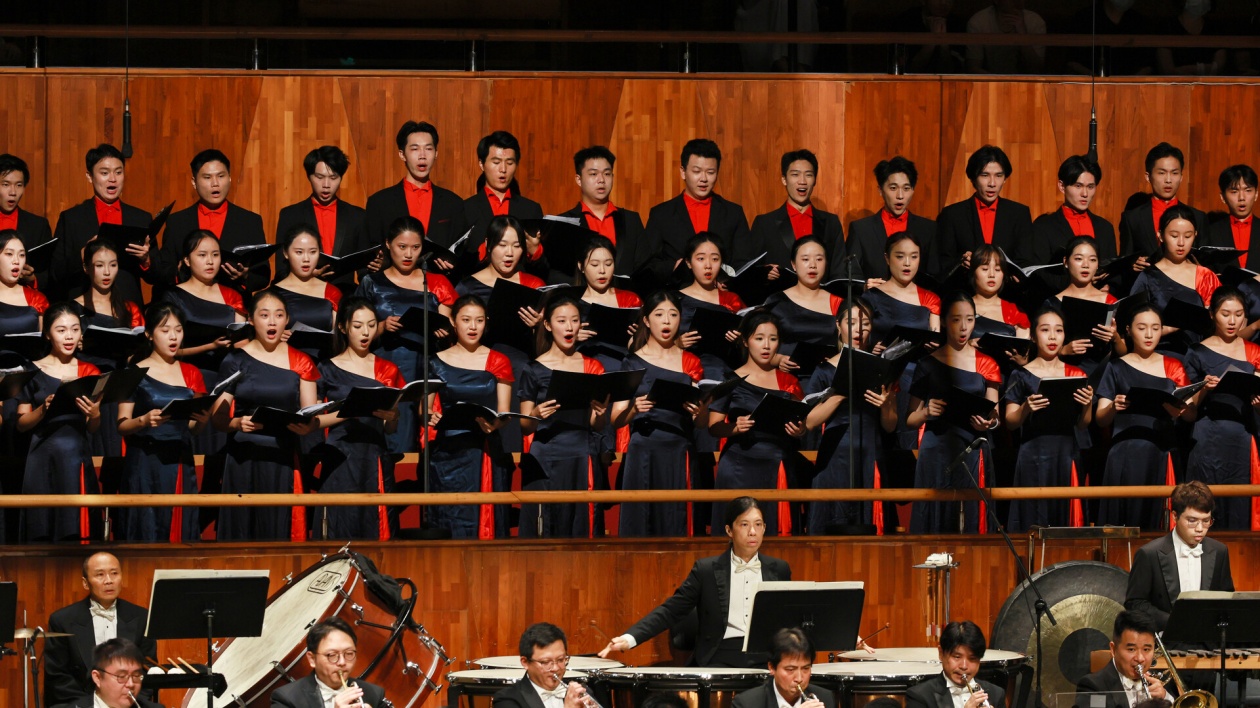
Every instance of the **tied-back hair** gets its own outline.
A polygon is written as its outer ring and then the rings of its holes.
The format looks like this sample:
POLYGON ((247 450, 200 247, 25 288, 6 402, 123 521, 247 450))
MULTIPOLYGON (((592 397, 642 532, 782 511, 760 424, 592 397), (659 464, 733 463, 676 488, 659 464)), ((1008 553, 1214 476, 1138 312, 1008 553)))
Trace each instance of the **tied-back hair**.
MULTIPOLYGON (((92 261, 96 254, 105 251, 113 253, 119 266, 118 270, 121 270, 121 255, 113 244, 109 241, 98 238, 88 243, 85 247, 83 253, 83 267, 90 281, 93 267, 92 261)), ((126 326, 130 328, 130 312, 126 306, 126 301, 122 296, 117 287, 117 277, 109 288, 109 301, 112 312, 106 313, 126 326)), ((94 289, 90 287, 84 293, 83 311, 86 316, 91 316, 97 314, 92 295, 94 289)))
MULTIPOLYGON (((846 320, 850 317, 850 313, 855 310, 859 313, 859 325, 857 329, 860 330, 860 317, 865 316, 868 322, 873 321, 873 312, 869 305, 859 297, 855 297, 851 300, 843 301, 834 316, 836 326, 840 329, 846 328, 846 320)), ((868 336, 868 340, 861 349, 868 352, 873 343, 868 336)), ((837 335, 838 342, 843 348, 843 342, 838 330, 837 335)), ((850 338, 853 336, 851 331, 850 338)))
POLYGON ((746 358, 748 354, 747 340, 753 336, 758 328, 766 323, 774 326, 777 332, 781 333, 783 328, 779 318, 769 310, 763 307, 756 307, 743 316, 739 328, 739 341, 740 347, 746 358))
MULTIPOLYGON (((910 241, 920 250, 920 257, 922 260, 922 243, 920 238, 908 230, 889 236, 886 240, 884 250, 884 254, 886 258, 890 257, 894 247, 903 241, 910 241)), ((922 268, 922 262, 919 267, 922 268)))
POLYGON ((633 353, 644 347, 651 337, 648 320, 652 312, 662 304, 667 302, 673 305, 679 312, 679 324, 671 337, 671 341, 676 343, 681 333, 681 317, 682 309, 679 295, 676 291, 662 290, 651 294, 643 301, 638 318, 638 326, 631 340, 629 351, 633 353))
POLYGON ((1161 216, 1159 222, 1159 233, 1162 237, 1166 231, 1170 223, 1175 220, 1180 219, 1188 221, 1197 232, 1198 224, 1196 220, 1194 211, 1187 205, 1180 203, 1167 208, 1161 216))
POLYGON ((197 249, 201 242, 207 239, 212 239, 220 248, 220 273, 222 265, 222 247, 217 236, 207 230, 198 229, 190 232, 185 236, 180 248, 180 261, 178 265, 178 281, 183 282, 192 278, 191 269, 185 262, 197 249))
POLYGON ((741 496, 730 501, 727 505, 724 514, 724 526, 729 528, 733 526, 740 516, 741 516, 751 509, 756 509, 761 513, 764 521, 764 511, 760 502, 752 496, 741 496))
POLYGON ((291 226, 281 237, 278 243, 281 252, 287 257, 287 252, 297 238, 304 234, 312 236, 322 248, 322 242, 317 227, 308 223, 298 223, 291 226))
MULTIPOLYGON (((482 298, 474 294, 470 293, 458 297, 451 306, 451 319, 453 323, 455 318, 462 309, 472 306, 480 308, 485 314, 486 308, 486 303, 482 298)), ((488 322, 489 317, 487 313, 486 318, 488 322)))
POLYGON ((348 329, 356 312, 365 309, 372 311, 375 317, 375 311, 372 302, 366 298, 357 295, 346 298, 339 303, 334 330, 334 342, 332 350, 335 356, 345 352, 349 347, 349 340, 348 329))
POLYGON ((1152 303, 1147 302, 1126 311, 1122 316, 1120 312, 1117 313, 1118 327, 1120 325, 1127 345, 1131 350, 1133 347, 1133 341, 1130 329, 1134 321, 1140 314, 1151 313, 1155 314, 1162 326, 1162 314, 1159 308, 1152 303), (1123 317, 1123 323, 1118 322, 1121 317, 1123 317))
POLYGON ((546 325, 557 310, 566 306, 573 306, 581 316, 582 308, 580 302, 572 297, 564 295, 549 299, 544 308, 542 320, 538 323, 535 329, 535 348, 536 356, 540 356, 551 349, 554 343, 553 333, 547 330, 546 325))
POLYGON ((145 311, 145 331, 148 336, 142 346, 128 361, 128 366, 134 366, 154 353, 153 335, 157 328, 163 324, 167 319, 173 317, 182 325, 186 322, 185 314, 182 309, 175 304, 164 302, 159 302, 150 305, 145 311))
POLYGON ((0 230, 0 250, 6 248, 11 241, 16 240, 20 243, 24 251, 26 250, 26 246, 25 241, 21 234, 17 230, 11 229, 4 230, 0 230))
POLYGON ((798 239, 794 242, 790 251, 790 261, 794 261, 801 248, 806 245, 813 244, 817 245, 823 250, 824 258, 824 263, 823 274, 826 275, 827 257, 827 250, 820 238, 814 235, 810 235, 798 239))
POLYGON ((77 304, 70 301, 63 301, 51 305, 43 314, 42 334, 45 339, 49 339, 52 327, 56 320, 65 315, 69 315, 73 317, 81 323, 81 318, 77 308, 77 304))
POLYGON ((488 223, 484 245, 484 256, 480 264, 483 268, 491 263, 491 252, 505 239, 509 229, 515 232, 519 243, 521 253, 511 273, 518 273, 522 269, 524 261, 528 257, 524 231, 521 221, 512 216, 507 215, 495 217, 488 223))
POLYGON ((1244 312, 1246 311, 1246 302, 1242 293, 1236 287, 1223 285, 1219 287, 1214 291, 1209 304, 1209 311, 1214 317, 1222 306, 1229 301, 1235 301, 1243 306, 1244 312))

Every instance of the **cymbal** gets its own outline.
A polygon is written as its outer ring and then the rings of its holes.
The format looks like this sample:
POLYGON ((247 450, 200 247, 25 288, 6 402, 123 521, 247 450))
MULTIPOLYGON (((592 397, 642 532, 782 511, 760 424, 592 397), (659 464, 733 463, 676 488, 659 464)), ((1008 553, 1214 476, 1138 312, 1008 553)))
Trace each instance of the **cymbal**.
POLYGON ((70 637, 74 635, 70 633, 54 632, 50 632, 28 628, 20 628, 15 630, 15 639, 49 638, 56 637, 70 637))

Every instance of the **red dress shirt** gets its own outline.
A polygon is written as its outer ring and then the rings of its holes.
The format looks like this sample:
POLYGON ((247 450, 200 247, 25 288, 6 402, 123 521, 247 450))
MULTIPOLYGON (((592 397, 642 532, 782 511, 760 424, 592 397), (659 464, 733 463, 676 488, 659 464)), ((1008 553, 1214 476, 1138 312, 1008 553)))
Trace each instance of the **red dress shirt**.
MULTIPOLYGON (((414 184, 409 180, 403 180, 404 191, 409 215, 420 221, 427 234, 429 227, 429 223, 431 215, 433 192, 431 182, 427 181, 423 184, 418 186, 414 184)), ((491 199, 492 210, 494 205, 494 199, 491 199)), ((506 207, 502 213, 506 214, 506 207)))
POLYGON ((222 232, 228 210, 229 204, 226 200, 218 209, 212 209, 199 202, 197 206, 198 227, 203 230, 209 231, 217 237, 221 238, 222 232))
POLYGON ((708 230, 712 198, 710 197, 701 200, 697 200, 693 198, 688 194, 684 192, 683 197, 691 222, 696 233, 704 232, 708 230))
POLYGON ((791 224, 795 238, 799 239, 813 234, 813 212, 812 205, 808 205, 804 211, 798 211, 794 205, 789 204, 787 208, 791 224))
POLYGON ((975 197, 975 204, 977 209, 983 237, 986 244, 991 244, 992 242, 997 209, 999 199, 995 199, 991 204, 985 205, 979 197, 975 197))

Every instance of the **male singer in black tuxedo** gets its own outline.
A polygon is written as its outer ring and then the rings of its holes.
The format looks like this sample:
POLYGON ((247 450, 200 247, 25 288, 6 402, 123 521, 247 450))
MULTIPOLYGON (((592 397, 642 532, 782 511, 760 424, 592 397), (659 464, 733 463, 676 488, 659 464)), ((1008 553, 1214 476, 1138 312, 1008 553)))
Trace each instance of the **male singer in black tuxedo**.
POLYGON ((401 181, 371 195, 366 203, 367 235, 372 244, 383 244, 390 225, 400 217, 411 216, 420 221, 425 230, 425 237, 444 246, 450 246, 467 231, 463 200, 454 192, 437 186, 431 179, 438 154, 439 135, 436 127, 427 122, 407 121, 400 128, 396 136, 398 157, 405 166, 406 174, 401 181))
MULTIPOLYGON (((0 231, 16 230, 20 235, 27 251, 52 240, 52 233, 49 223, 45 218, 23 210, 19 206, 30 178, 29 169, 25 161, 16 156, 8 154, 0 154, 0 231)), ((22 275, 23 281, 27 284, 42 284, 48 282, 48 272, 36 273, 29 263, 24 268, 22 275)))
POLYGON ((832 691, 810 684, 815 651, 807 635, 799 628, 778 630, 772 638, 768 667, 772 677, 760 687, 747 690, 737 695, 733 703, 734 708, 779 708, 782 704, 798 708, 836 708, 836 698, 832 691))
MULTIPOLYGON (((49 277, 51 283, 39 283, 51 300, 69 299, 83 293, 88 286, 83 264, 83 250, 88 242, 96 237, 100 223, 108 223, 147 228, 153 218, 148 212, 123 202, 121 198, 125 180, 124 160, 120 151, 111 145, 102 144, 87 151, 85 158, 87 179, 92 185, 95 196, 64 211, 59 215, 54 233, 56 239, 49 277)), ((143 302, 140 280, 157 283, 159 259, 155 242, 139 246, 129 246, 125 255, 119 253, 121 266, 113 289, 124 301, 143 302)))
POLYGON ((943 672, 916 685, 906 692, 906 708, 979 708, 986 703, 995 708, 1006 706, 1004 689, 994 684, 974 678, 987 648, 985 637, 979 627, 972 621, 950 622, 941 632, 938 650, 943 672), (972 690, 967 687, 971 684, 976 684, 972 690))
POLYGON ((185 209, 172 213, 167 221, 162 247, 163 280, 174 285, 178 265, 181 260, 184 241, 191 232, 199 229, 211 232, 219 239, 222 256, 222 282, 243 293, 252 293, 264 288, 270 283, 271 269, 269 262, 264 260, 247 269, 238 267, 241 263, 232 261, 228 252, 236 247, 267 244, 260 215, 230 202, 228 198, 231 186, 230 162, 225 154, 215 148, 200 151, 191 161, 192 183, 198 197, 197 203, 185 209))
MULTIPOLYGON (((524 674, 520 680, 494 694, 492 703, 499 708, 585 708, 587 688, 576 682, 563 683, 561 679, 568 665, 567 639, 561 628, 546 622, 540 622, 528 627, 521 636, 518 643, 518 651, 524 674)), ((596 699, 602 705, 608 705, 608 700, 603 700, 596 699)))
POLYGON ((1104 668, 1081 678, 1076 687, 1077 693, 1075 705, 1081 708, 1092 708, 1095 703, 1088 694, 1100 694, 1105 708, 1130 708, 1146 699, 1146 691, 1155 700, 1172 700, 1161 680, 1149 672, 1152 661, 1156 656, 1156 627, 1151 618, 1139 612, 1123 611, 1114 620, 1110 648, 1112 659, 1104 668), (1145 673, 1145 688, 1143 682, 1139 669, 1145 673))
POLYGON ((614 183, 615 156, 608 148, 596 145, 579 150, 574 156, 576 179, 580 192, 580 202, 561 216, 583 219, 584 226, 610 239, 617 248, 615 274, 630 276, 647 264, 655 256, 655 246, 646 237, 642 219, 637 212, 614 205, 610 198, 614 183))
POLYGON ((122 582, 122 571, 118 559, 110 553, 100 552, 87 557, 82 567, 84 589, 88 591, 88 598, 53 612, 49 621, 49 631, 69 633, 74 636, 46 639, 44 658, 44 697, 46 707, 88 698, 89 706, 94 688, 89 672, 98 666, 93 663, 93 649, 107 639, 120 638, 136 643, 146 657, 156 656, 156 643, 143 637, 147 622, 147 609, 119 598, 122 582))
MULTIPOLYGON (((470 240, 474 244, 483 243, 489 222, 495 216, 508 215, 521 219, 541 219, 545 214, 538 203, 521 195, 515 175, 522 157, 519 141, 508 131, 496 131, 480 139, 477 148, 478 165, 482 172, 477 180, 476 193, 464 200, 465 221, 474 228, 470 240)), ((537 241, 530 248, 530 254, 535 253, 537 246, 537 241)))
MULTIPOLYGON (((326 145, 310 151, 302 163, 313 192, 309 198, 283 208, 279 214, 274 243, 281 244, 289 231, 302 225, 316 227, 321 241, 321 252, 335 256, 343 256, 367 249, 382 242, 372 242, 368 239, 364 209, 339 199, 339 191, 350 161, 338 146, 326 145)), ((329 281, 340 289, 343 295, 350 295, 356 287, 355 274, 351 272, 329 281)), ((289 273, 288 260, 279 252, 276 261, 276 281, 283 280, 289 273)))
POLYGON ((1063 205, 1054 211, 1040 216, 1033 222, 1033 245, 1032 262, 1026 265, 1048 264, 1062 261, 1068 254, 1064 252, 1068 243, 1077 236, 1088 236, 1094 239, 1100 263, 1105 263, 1117 256, 1114 227, 1106 220, 1088 210, 1102 178, 1101 167, 1086 156, 1074 155, 1066 159, 1059 168, 1057 186, 1064 199, 1063 205))
MULTIPOLYGON (((1150 198, 1122 213, 1119 226, 1120 240, 1120 255, 1125 256, 1136 254, 1142 257, 1135 266, 1135 272, 1149 266, 1148 257, 1161 251, 1157 235, 1158 223, 1163 213, 1170 207, 1179 203, 1177 195, 1183 182, 1184 156, 1180 149, 1166 142, 1161 142, 1148 152, 1145 159, 1145 176, 1152 189, 1150 198)), ((1210 237, 1206 215, 1202 211, 1189 207, 1194 211, 1196 229, 1200 235, 1194 245, 1231 245, 1228 243, 1214 243, 1210 237)))
POLYGON ((915 164, 900 155, 877 163, 873 173, 885 206, 878 212, 851 223, 847 243, 847 251, 852 260, 854 277, 868 280, 867 287, 874 287, 886 281, 890 275, 885 255, 886 241, 891 236, 908 230, 920 240, 923 263, 936 263, 936 221, 909 212, 918 176, 915 164))
POLYGON ((308 632, 306 658, 313 672, 297 681, 280 687, 271 695, 271 706, 283 708, 324 708, 329 705, 339 708, 361 705, 371 708, 380 708, 385 695, 382 687, 354 678, 354 669, 357 658, 357 638, 352 627, 344 620, 334 617, 315 624, 308 632))
POLYGON ((1000 193, 1013 170, 1006 153, 996 146, 985 145, 971 155, 966 166, 966 173, 976 192, 971 197, 944 207, 937 218, 937 237, 939 248, 935 274, 943 278, 958 264, 969 265, 970 254, 978 245, 989 244, 1002 248, 1008 257, 1020 265, 1032 264, 1031 212, 1026 205, 1009 199, 1000 199, 1000 193))
POLYGON ((54 708, 148 708, 163 708, 140 694, 145 674, 144 665, 146 657, 135 643, 123 638, 114 638, 106 641, 95 647, 91 656, 91 680, 94 690, 90 694, 59 705, 54 708))
POLYGON ((812 203, 812 195, 817 183, 818 160, 810 150, 800 149, 786 153, 780 158, 781 180, 787 191, 787 199, 783 205, 773 211, 759 215, 753 220, 750 239, 735 240, 733 260, 742 264, 764 253, 768 256, 760 263, 782 267, 791 266, 791 253, 793 245, 797 239, 812 235, 822 242, 827 258, 829 279, 842 277, 845 253, 843 232, 838 215, 816 208, 812 203))
POLYGON ((1247 165, 1238 163, 1222 171, 1218 181, 1222 200, 1227 208, 1227 216, 1214 222, 1210 227, 1211 239, 1213 243, 1239 248, 1247 252, 1241 259, 1245 268, 1255 271, 1260 269, 1260 226, 1254 216, 1258 185, 1256 170, 1247 165))

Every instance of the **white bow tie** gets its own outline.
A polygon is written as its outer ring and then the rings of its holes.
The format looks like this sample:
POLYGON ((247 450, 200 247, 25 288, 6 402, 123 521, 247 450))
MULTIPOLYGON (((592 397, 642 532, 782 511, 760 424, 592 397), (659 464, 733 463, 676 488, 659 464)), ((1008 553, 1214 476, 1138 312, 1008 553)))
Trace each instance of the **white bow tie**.
POLYGON ((552 698, 557 698, 562 700, 565 698, 567 691, 567 686, 561 685, 556 689, 549 691, 545 690, 540 693, 541 697, 544 702, 552 698))
POLYGON ((735 572, 738 573, 748 571, 750 572, 755 571, 759 572, 761 569, 761 564, 759 560, 748 562, 744 562, 737 560, 735 562, 735 572))
POLYGON ((1199 545, 1192 548, 1190 547, 1183 547, 1181 551, 1181 556, 1187 558, 1197 558, 1203 556, 1203 549, 1201 545, 1199 545))
POLYGON ((92 616, 102 618, 112 622, 116 620, 117 609, 116 605, 107 609, 95 604, 90 607, 90 612, 92 616))
POLYGON ((967 691, 965 687, 956 685, 951 681, 949 684, 949 691, 952 696, 963 696, 967 695, 967 691))

